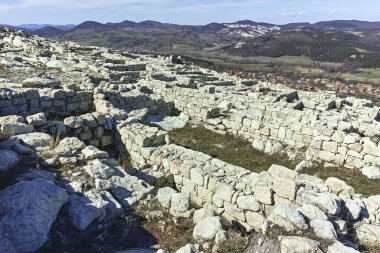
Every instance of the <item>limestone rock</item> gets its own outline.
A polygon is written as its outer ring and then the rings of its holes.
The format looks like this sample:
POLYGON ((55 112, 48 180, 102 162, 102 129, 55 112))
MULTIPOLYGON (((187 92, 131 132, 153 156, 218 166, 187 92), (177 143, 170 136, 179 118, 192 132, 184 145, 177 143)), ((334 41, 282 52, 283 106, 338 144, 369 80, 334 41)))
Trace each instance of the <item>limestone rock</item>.
POLYGON ((203 220, 199 222, 198 223, 194 228, 193 234, 193 238, 198 241, 209 241, 213 240, 218 232, 222 230, 222 225, 219 218, 217 217, 208 217, 203 220))
POLYGON ((194 212, 193 217, 193 223, 196 224, 208 217, 210 217, 214 216, 213 211, 208 208, 209 207, 206 207, 199 209, 194 212))
POLYGON ((85 166, 83 168, 90 176, 96 179, 108 179, 113 176, 117 174, 118 174, 119 171, 115 168, 112 166, 108 165, 105 163, 104 163, 98 159, 96 159, 91 161, 85 166))
POLYGON ((324 252, 320 249, 320 245, 319 243, 315 241, 305 237, 289 236, 284 236, 286 237, 282 237, 280 241, 281 253, 322 253, 324 252))
POLYGON ((334 227, 332 223, 328 221, 318 220, 312 220, 310 223, 311 228, 312 228, 317 236, 322 238, 324 239, 333 240, 337 239, 337 235, 334 227))
POLYGON ((329 190, 333 193, 337 195, 351 196, 355 195, 354 194, 353 188, 349 186, 343 181, 337 178, 331 177, 327 179, 325 183, 329 190))
POLYGON ((296 182, 294 180, 286 178, 275 178, 273 186, 273 190, 275 191, 277 195, 283 198, 287 199, 291 201, 294 201, 296 196, 297 186, 296 182))
POLYGON ((72 128, 76 129, 82 127, 84 123, 84 119, 79 117, 69 117, 64 119, 64 124, 69 127, 72 128))
POLYGON ((105 215, 107 202, 101 200, 95 201, 92 199, 85 197, 81 197, 75 194, 70 195, 70 199, 69 203, 68 212, 70 219, 71 223, 79 230, 83 230, 87 228, 93 221, 103 215, 105 215))
POLYGON ((76 151, 80 151, 86 147, 86 144, 80 140, 76 137, 67 137, 63 139, 59 142, 59 143, 57 147, 66 147, 70 149, 71 150, 76 151))
POLYGON ((155 125, 159 127, 163 130, 167 131, 171 131, 174 129, 179 129, 184 128, 189 120, 189 117, 186 115, 182 113, 177 117, 165 117, 161 120, 150 120, 153 125, 155 125))
POLYGON ((83 193, 84 189, 84 187, 85 187, 83 182, 77 182, 73 181, 75 182, 69 182, 64 185, 65 188, 69 194, 83 193))
POLYGON ((264 227, 266 224, 266 220, 264 216, 260 213, 259 212, 255 212, 247 211, 245 214, 247 224, 255 230, 258 231, 266 229, 264 227))
POLYGON ((337 241, 328 247, 327 253, 358 253, 360 252, 352 248, 348 247, 344 245, 338 241, 337 241))
POLYGON ((275 177, 282 178, 294 179, 297 177, 298 173, 298 172, 289 169, 283 166, 282 166, 274 164, 268 169, 268 172, 272 177, 277 178, 275 177))
POLYGON ((190 204, 189 197, 181 193, 173 193, 171 199, 171 210, 173 210, 179 212, 185 212, 189 210, 190 208, 190 204))
POLYGON ((62 70, 66 69, 70 69, 74 68, 76 63, 74 61, 64 60, 52 60, 48 62, 47 61, 46 66, 50 68, 62 69, 62 70))
POLYGON ((335 215, 341 212, 341 199, 339 198, 335 195, 331 193, 323 192, 318 192, 302 189, 297 192, 297 200, 296 198, 297 203, 301 204, 301 205, 305 204, 309 204, 317 206, 320 209, 324 212, 331 215, 335 215))
POLYGON ((36 133, 31 133, 18 135, 12 138, 19 140, 20 140, 26 144, 28 146, 35 149, 41 147, 48 147, 53 140, 53 138, 49 135, 45 133, 35 132, 36 133))
POLYGON ((102 151, 95 147, 96 146, 91 146, 88 146, 82 150, 82 154, 83 154, 85 159, 87 160, 96 159, 108 159, 109 157, 108 153, 104 151, 102 151))
POLYGON ((36 252, 45 242, 50 229, 60 209, 68 200, 67 192, 63 189, 55 185, 51 180, 41 178, 37 178, 29 181, 21 181, 5 189, 0 192, 0 208, 2 215, 0 219, 0 252, 36 252))
POLYGON ((10 136, 24 134, 30 133, 34 131, 34 127, 32 125, 28 125, 23 123, 17 122, 13 123, 7 123, 1 126, 1 132, 6 135, 10 136))
POLYGON ((372 224, 364 224, 356 228, 356 234, 358 239, 360 243, 366 246, 380 246, 380 225, 372 224))
POLYGON ((347 218, 352 221, 356 220, 360 218, 362 214, 364 206, 364 203, 360 200, 354 200, 347 198, 343 198, 344 204, 344 209, 346 213, 347 218))
POLYGON ((157 199, 161 205, 165 208, 170 208, 172 196, 177 192, 175 190, 169 187, 163 187, 165 188, 160 188, 157 193, 157 199))
POLYGON ((195 247, 191 244, 187 244, 187 245, 181 248, 174 253, 196 253, 196 251, 195 247))
POLYGON ((309 228, 303 216, 291 205, 282 204, 284 205, 279 205, 275 207, 275 208, 268 218, 269 221, 277 225, 282 227, 288 231, 292 231, 300 229, 305 229, 309 228))
POLYGON ((362 174, 366 176, 371 179, 380 179, 380 168, 375 166, 367 166, 363 168, 362 169, 362 174))
POLYGON ((0 117, 0 126, 8 123, 17 123, 15 122, 23 123, 25 122, 24 118, 20 116, 14 115, 8 115, 10 116, 6 116, 0 117))
POLYGON ((46 117, 44 113, 36 113, 38 114, 31 115, 25 118, 30 125, 38 127, 41 126, 45 125, 47 122, 47 121, 46 117))
POLYGON ((0 150, 0 159, 1 157, 0 166, 0 172, 6 172, 10 170, 17 165, 20 161, 20 157, 14 152, 10 150, 0 150))
POLYGON ((327 215, 317 207, 313 205, 309 204, 304 204, 303 206, 297 209, 297 210, 311 221, 314 220, 318 220, 327 221, 328 219, 327 215))
POLYGON ((256 212, 260 210, 260 203, 252 196, 241 196, 237 198, 237 203, 239 208, 256 212))
POLYGON ((22 80, 22 85, 23 87, 38 88, 53 88, 58 86, 61 84, 57 80, 45 78, 37 77, 32 77, 27 79, 26 78, 23 82, 22 80))

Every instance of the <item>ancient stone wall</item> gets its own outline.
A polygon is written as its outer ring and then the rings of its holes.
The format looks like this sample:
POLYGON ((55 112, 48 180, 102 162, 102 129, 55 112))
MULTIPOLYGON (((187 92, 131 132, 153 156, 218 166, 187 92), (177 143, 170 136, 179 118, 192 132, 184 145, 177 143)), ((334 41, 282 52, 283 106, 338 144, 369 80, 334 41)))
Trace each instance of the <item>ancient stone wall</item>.
MULTIPOLYGON (((231 221, 235 221, 242 225, 248 230, 262 230, 268 220, 275 219, 274 207, 293 203, 306 217, 310 215, 307 211, 308 203, 316 206, 329 216, 337 220, 353 221, 359 218, 365 203, 370 205, 371 200, 366 198, 358 199, 352 187, 337 179, 330 179, 325 181, 313 176, 305 175, 281 166, 273 165, 266 171, 259 173, 251 172, 243 168, 231 165, 208 155, 173 144, 167 144, 167 133, 156 128, 138 124, 130 124, 117 127, 122 139, 121 143, 131 155, 134 165, 143 169, 135 172, 139 177, 152 179, 156 186, 173 186, 189 197, 196 206, 208 206, 216 213, 231 221)), ((368 218, 378 223, 379 217, 374 213, 370 213, 368 218)))
POLYGON ((93 110, 93 96, 92 92, 82 91, 75 91, 71 90, 67 91, 63 90, 46 90, 28 89, 30 90, 16 91, 6 91, 2 90, 0 93, 0 116, 11 115, 29 115, 41 112, 45 112, 52 116, 68 116, 73 114, 77 114, 89 112, 93 110))
POLYGON ((144 109, 148 109, 151 114, 162 114, 171 115, 175 111, 174 102, 167 102, 161 95, 153 94, 145 94, 141 92, 117 92, 110 90, 100 90, 99 92, 103 95, 102 98, 110 102, 114 107, 125 110, 128 112, 135 110, 144 109))
POLYGON ((61 137, 62 138, 65 136, 74 136, 78 138, 88 144, 98 147, 105 147, 114 144, 115 140, 115 122, 112 118, 106 115, 96 112, 93 113, 89 113, 78 116, 72 116, 64 119, 64 124, 66 128, 67 128, 61 137))
POLYGON ((198 89, 185 89, 173 86, 169 87, 164 84, 153 84, 155 92, 162 94, 166 101, 173 101, 176 107, 194 118, 200 119, 206 127, 218 132, 228 132, 242 137, 252 142, 256 149, 271 153, 283 151, 285 147, 298 151, 306 151, 304 159, 311 161, 332 163, 337 166, 344 166, 350 168, 362 168, 380 165, 380 123, 378 119, 379 108, 368 101, 352 98, 342 99, 323 93, 298 92, 295 99, 290 97, 293 92, 282 94, 275 93, 264 96, 258 92, 242 96, 238 94, 210 94, 198 89), (225 108, 227 103, 230 108, 225 108), (218 112, 222 110, 222 116, 218 112))

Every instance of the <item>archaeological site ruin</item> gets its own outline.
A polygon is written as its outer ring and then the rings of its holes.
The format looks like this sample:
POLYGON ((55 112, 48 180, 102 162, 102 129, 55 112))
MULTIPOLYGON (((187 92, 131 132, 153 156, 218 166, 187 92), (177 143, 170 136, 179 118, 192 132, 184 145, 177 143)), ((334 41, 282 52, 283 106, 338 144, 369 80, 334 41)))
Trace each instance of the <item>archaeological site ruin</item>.
MULTIPOLYGON (((283 85, 244 79, 198 67, 175 56, 140 55, 109 49, 54 41, 7 28, 0 28, 0 252, 171 252, 184 253, 207 252, 266 252, 301 253, 380 252, 380 109, 369 100, 347 97, 339 97, 332 93, 291 90, 283 85), (170 137, 179 129, 197 128, 221 136, 230 136, 246 142, 257 152, 243 159, 254 159, 257 154, 270 157, 285 156, 294 166, 288 167, 273 163, 262 172, 253 167, 244 168, 228 162, 222 158, 180 145, 170 137), (359 188, 337 176, 323 177, 310 172, 314 170, 338 171, 343 175, 356 172, 359 188)), ((201 140, 212 143, 211 135, 205 134, 201 140)))

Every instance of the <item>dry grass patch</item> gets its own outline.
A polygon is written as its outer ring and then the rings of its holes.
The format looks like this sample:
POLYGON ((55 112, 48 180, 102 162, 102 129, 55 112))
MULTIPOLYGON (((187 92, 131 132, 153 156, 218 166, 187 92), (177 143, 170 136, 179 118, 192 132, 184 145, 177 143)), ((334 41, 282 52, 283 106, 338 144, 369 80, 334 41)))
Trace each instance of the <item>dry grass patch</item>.
MULTIPOLYGON (((151 214, 158 211, 163 213, 163 217, 155 217, 151 219, 145 219, 142 223, 143 228, 157 239, 157 247, 164 250, 169 253, 173 253, 190 243, 195 244, 197 243, 192 236, 195 225, 191 217, 189 218, 175 218, 171 215, 154 199, 147 204, 137 206, 135 210, 137 216, 143 217, 152 216, 151 214)), ((247 243, 247 237, 243 237, 239 232, 228 226, 224 227, 228 232, 229 237, 223 244, 218 253, 244 253, 247 243)), ((209 249, 204 249, 204 253, 211 253, 211 248, 209 249)))

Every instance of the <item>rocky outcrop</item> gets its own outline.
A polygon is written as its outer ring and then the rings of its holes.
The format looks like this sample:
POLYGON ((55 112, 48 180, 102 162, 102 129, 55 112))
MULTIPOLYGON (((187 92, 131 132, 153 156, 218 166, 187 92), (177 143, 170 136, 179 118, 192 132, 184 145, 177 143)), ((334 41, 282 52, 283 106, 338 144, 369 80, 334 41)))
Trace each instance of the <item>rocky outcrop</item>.
POLYGON ((50 180, 42 178, 36 178, 29 181, 21 181, 1 191, 0 192, 0 207, 1 211, 0 226, 1 235, 0 238, 0 252, 33 252, 39 249, 45 242, 50 229, 61 208, 68 200, 68 195, 66 191, 56 185, 50 180))

